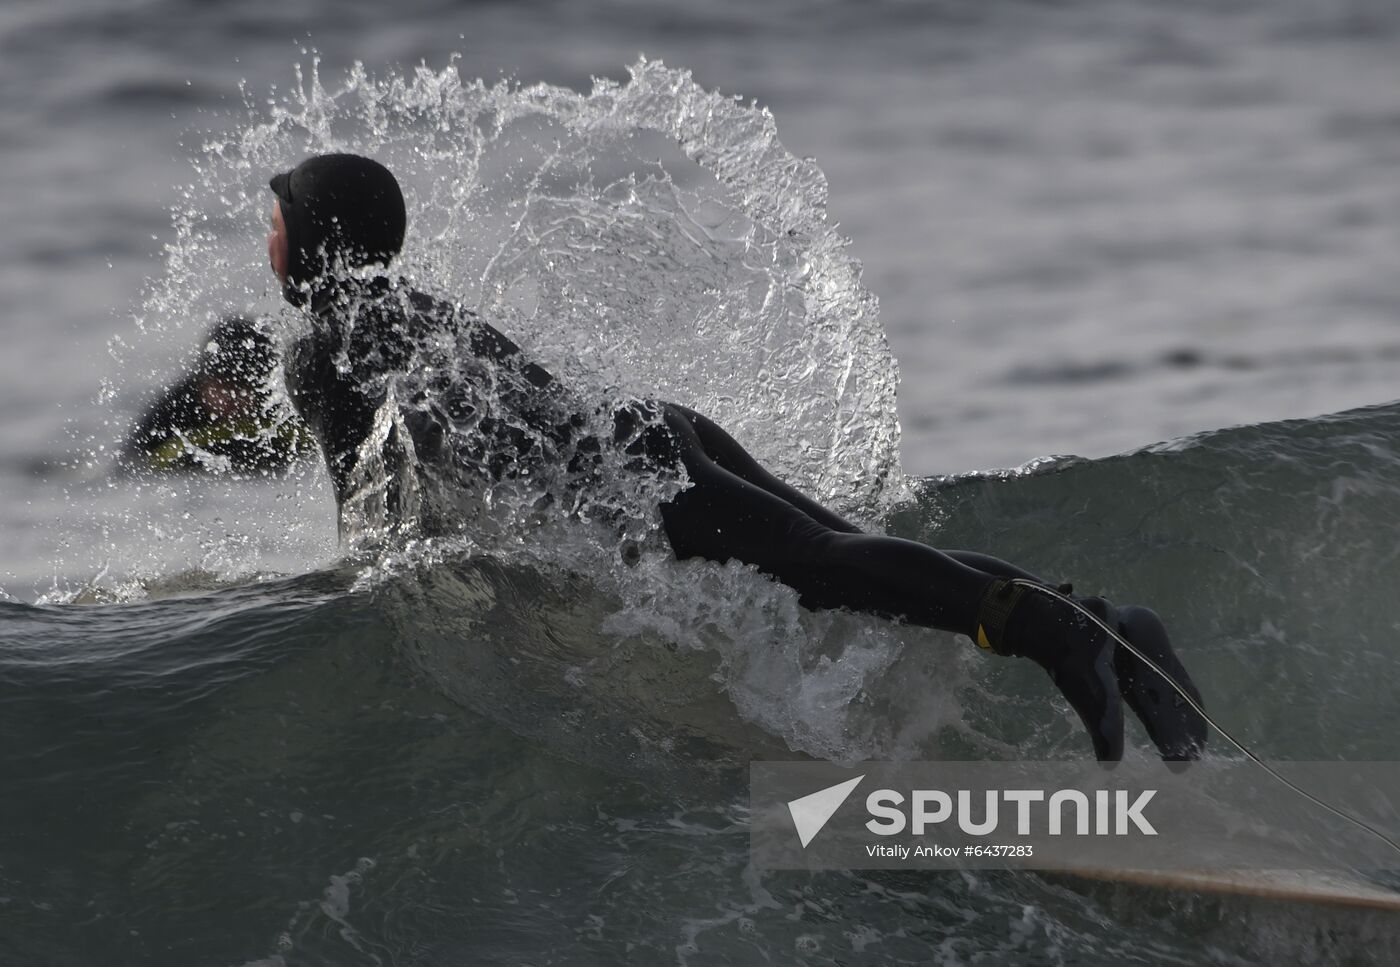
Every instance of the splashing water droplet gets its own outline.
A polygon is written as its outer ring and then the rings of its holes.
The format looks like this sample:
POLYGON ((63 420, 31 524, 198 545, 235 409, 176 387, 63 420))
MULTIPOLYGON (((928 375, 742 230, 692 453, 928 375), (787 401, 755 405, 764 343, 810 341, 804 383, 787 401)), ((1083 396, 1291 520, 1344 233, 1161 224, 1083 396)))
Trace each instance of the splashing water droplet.
POLYGON ((177 237, 143 315, 176 321, 259 303, 269 312, 279 309, 259 242, 270 201, 266 178, 311 154, 339 150, 370 154, 387 163, 404 185, 410 208, 404 264, 415 284, 473 305, 569 383, 676 400, 710 414, 779 474, 855 518, 871 519, 900 487, 895 370, 871 294, 860 283, 860 267, 825 216, 826 183, 816 164, 795 158, 780 145, 772 115, 696 85, 688 74, 645 59, 632 66, 629 83, 597 79, 589 95, 554 86, 462 81, 455 67, 373 77, 358 64, 337 87, 325 86, 315 60, 291 91, 196 159, 197 180, 176 215, 177 237))
MULTIPOLYGON (((276 320, 283 337, 295 337, 307 322, 286 306, 265 262, 270 176, 313 154, 344 150, 373 156, 393 170, 405 190, 410 225, 398 269, 413 287, 473 307, 582 399, 660 398, 688 405, 714 418, 771 470, 852 520, 870 522, 907 495, 898 461, 897 372, 870 293, 844 239, 826 217, 826 179, 814 163, 794 157, 781 145, 771 113, 697 86, 689 73, 639 59, 626 82, 597 79, 588 94, 553 86, 463 81, 455 65, 374 76, 358 64, 337 83, 324 82, 315 56, 290 87, 260 102, 244 89, 243 116, 193 158, 194 180, 178 197, 164 272, 148 289, 137 325, 147 337, 207 324, 231 312, 276 320)), ((638 550, 648 529, 636 520, 591 544, 552 526, 537 501, 550 479, 532 468, 514 493, 487 493, 485 500, 508 524, 504 542, 466 533, 452 547, 592 574, 623 602, 606 625, 610 635, 653 635, 722 654, 729 694, 746 716, 819 755, 850 748, 843 711, 898 654, 899 644, 884 627, 799 613, 792 595, 742 569, 677 565, 665 554, 638 550), (839 637, 818 662, 803 641, 839 637)), ((199 566, 256 568, 259 544, 197 522, 210 532, 192 540, 199 566)), ((379 551, 371 580, 430 564, 447 546, 415 541, 379 551)), ((455 364, 439 346, 432 370, 407 376, 405 392, 450 386, 455 364)), ((324 475, 308 479, 324 494, 324 475)))

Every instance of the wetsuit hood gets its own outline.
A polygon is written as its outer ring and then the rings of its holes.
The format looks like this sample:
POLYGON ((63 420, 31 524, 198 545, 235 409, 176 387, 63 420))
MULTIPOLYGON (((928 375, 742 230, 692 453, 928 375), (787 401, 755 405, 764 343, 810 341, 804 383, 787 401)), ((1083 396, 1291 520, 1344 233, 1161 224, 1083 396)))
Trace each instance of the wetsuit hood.
POLYGON ((279 200, 289 246, 288 278, 283 290, 288 301, 302 306, 308 299, 336 288, 337 282, 326 269, 359 268, 374 264, 386 264, 401 250, 406 224, 403 195, 393 175, 382 165, 372 159, 350 154, 330 154, 311 157, 291 170, 271 177, 269 185, 279 200))

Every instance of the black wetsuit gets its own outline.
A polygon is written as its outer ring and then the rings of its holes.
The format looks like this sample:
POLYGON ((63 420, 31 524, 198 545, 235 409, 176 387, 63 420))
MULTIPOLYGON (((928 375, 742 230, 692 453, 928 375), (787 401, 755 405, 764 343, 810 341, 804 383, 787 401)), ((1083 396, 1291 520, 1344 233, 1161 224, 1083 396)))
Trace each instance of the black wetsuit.
MULTIPOLYGON (((617 410, 614 435, 650 470, 685 470, 690 485, 660 507, 663 529, 677 557, 750 563, 798 591, 805 606, 814 609, 848 608, 975 636, 979 603, 995 576, 1025 573, 985 555, 967 555, 970 564, 918 542, 866 533, 773 476, 719 426, 701 414, 678 404, 653 401, 617 410)), ((384 398, 381 377, 409 365, 415 346, 437 334, 466 335, 465 345, 490 369, 491 401, 501 407, 475 423, 484 472, 495 478, 540 459, 580 460, 601 444, 585 434, 585 408, 542 367, 525 359, 515 343, 474 314, 420 293, 392 291, 387 279, 314 301, 312 332, 294 344, 287 363, 288 388, 294 404, 321 444, 339 501, 349 500, 354 466, 384 398)), ((472 460, 450 444, 452 423, 472 414, 452 409, 482 405, 480 399, 443 397, 399 401, 418 461, 472 460)), ((387 502, 398 506, 403 500, 391 492, 387 502)), ((470 387, 446 387, 467 396, 470 387)))
POLYGON ((288 467, 310 444, 302 426, 288 413, 276 413, 269 394, 269 378, 276 365, 275 343, 251 320, 233 316, 220 322, 205 336, 206 347, 191 371, 168 389, 148 407, 118 450, 117 467, 130 472, 163 472, 207 469, 223 460, 233 470, 246 473, 279 471, 288 467))
MULTIPOLYGON (((588 454, 609 445, 622 446, 636 469, 665 472, 684 467, 689 485, 659 507, 664 531, 677 557, 748 563, 798 591, 802 604, 813 609, 847 608, 967 635, 990 651, 1029 657, 1044 668, 1081 717, 1101 759, 1119 759, 1124 745, 1120 693, 1143 720, 1165 758, 1195 758, 1205 741, 1204 723, 1180 710, 1158 678, 1121 650, 1079 610, 1026 571, 983 554, 940 551, 918 542, 865 533, 770 474, 714 422, 686 407, 660 401, 621 407, 613 415, 612 441, 598 439, 583 405, 542 368, 524 358, 513 342, 474 314, 378 278, 367 282, 317 262, 313 253, 330 252, 355 267, 389 263, 399 250, 406 225, 402 197, 391 174, 372 160, 347 155, 316 157, 271 180, 290 233, 291 267, 284 291, 289 301, 310 308, 313 331, 296 344, 286 366, 291 399, 321 443, 342 510, 357 492, 356 468, 371 433, 382 433, 381 452, 402 452, 410 444, 420 465, 474 468, 491 478, 522 471, 534 461, 567 466, 566 487, 588 487, 588 454), (478 362, 482 388, 449 379, 399 403, 393 426, 376 426, 376 416, 387 399, 386 377, 420 369, 415 349, 444 335, 478 362), (472 433, 452 433, 466 421, 472 433)), ((1125 633, 1194 693, 1157 617, 1145 609, 1116 610, 1102 599, 1086 598, 1079 604, 1125 633)), ((389 517, 408 508, 407 497, 392 484, 385 500, 389 517)))

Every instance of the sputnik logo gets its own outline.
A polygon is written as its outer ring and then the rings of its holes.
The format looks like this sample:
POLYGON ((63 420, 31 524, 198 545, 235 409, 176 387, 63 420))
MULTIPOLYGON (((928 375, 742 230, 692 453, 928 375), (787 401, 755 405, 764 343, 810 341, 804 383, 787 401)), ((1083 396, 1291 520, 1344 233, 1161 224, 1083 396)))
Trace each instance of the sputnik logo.
POLYGON ((791 801, 787 805, 803 849, 814 839, 865 776, 862 775, 791 801))

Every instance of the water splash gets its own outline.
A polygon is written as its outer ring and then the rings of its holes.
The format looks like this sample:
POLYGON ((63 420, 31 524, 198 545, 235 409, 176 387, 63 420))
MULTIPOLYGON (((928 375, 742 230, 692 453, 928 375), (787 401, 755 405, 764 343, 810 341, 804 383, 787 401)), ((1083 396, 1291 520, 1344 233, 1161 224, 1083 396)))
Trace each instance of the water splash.
POLYGON ((878 320, 876 299, 861 285, 859 266, 826 218, 826 181, 815 164, 795 158, 781 146, 771 114, 695 85, 688 73, 642 59, 624 84, 598 79, 589 95, 554 86, 463 81, 455 66, 375 78, 358 65, 336 86, 326 86, 315 64, 264 113, 232 134, 207 141, 176 216, 177 238, 167 252, 167 272, 146 301, 147 318, 189 318, 193 305, 276 299, 259 242, 269 206, 266 177, 313 153, 350 150, 374 155, 395 170, 409 198, 409 228, 404 260, 413 283, 471 304, 570 384, 673 399, 711 414, 777 472, 854 517, 872 520, 900 488, 895 366, 878 320))
MULTIPOLYGON (((306 321, 282 303, 261 244, 271 199, 266 179, 311 154, 347 150, 376 157, 393 170, 405 189, 410 225, 398 269, 412 287, 473 307, 584 400, 670 398, 712 416, 774 471, 855 521, 872 522, 906 494, 898 460, 897 371, 859 266, 826 216, 826 182, 819 168, 782 148, 770 112, 696 86, 689 73, 640 59, 625 83, 596 79, 592 91, 463 80, 455 65, 376 77, 358 65, 335 83, 325 80, 314 59, 290 88, 264 99, 244 90, 245 114, 222 132, 205 134, 196 152, 193 181, 179 192, 164 273, 149 286, 137 323, 149 340, 238 311, 270 321, 285 343, 299 335, 306 321)), ((751 721, 795 747, 833 758, 870 754, 899 741, 867 694, 900 655, 904 632, 878 621, 804 612, 791 592, 746 569, 694 562, 678 567, 657 534, 654 507, 670 483, 645 484, 609 465, 614 482, 630 478, 605 525, 579 520, 579 513, 537 513, 547 477, 484 495, 499 526, 373 546, 362 583, 391 600, 406 583, 394 578, 481 555, 546 574, 586 574, 612 603, 589 628, 548 629, 587 640, 597 653, 556 672, 561 708, 590 687, 599 708, 638 702, 595 673, 612 642, 632 640, 672 661, 675 646, 710 657, 700 670, 751 721), (619 552, 642 545, 628 568, 619 552)), ((433 678, 482 711, 501 711, 482 675, 456 675, 463 640, 503 640, 512 648, 533 648, 534 611, 573 615, 578 606, 562 577, 529 605, 496 612, 489 635, 454 595, 407 592, 409 607, 386 607, 433 678)), ((435 381, 469 382, 461 347, 438 346, 420 356, 427 365, 398 379, 390 396, 408 400, 435 381)), ((328 514, 321 470, 292 478, 298 505, 328 514)), ((447 507, 440 476, 421 468, 412 507, 447 507)), ((223 517, 214 545, 241 546, 240 573, 257 573, 259 563, 223 517)), ((388 477, 387 467, 366 458, 359 489, 370 496, 388 477)), ((357 521, 379 530, 391 523, 368 502, 354 509, 357 521)), ((241 524, 255 530, 265 493, 248 495, 241 524)), ((733 728, 732 712, 696 726, 696 733, 722 735, 733 728)), ((405 439, 386 410, 381 435, 405 439)), ((217 569, 218 556, 207 553, 186 565, 217 569)))

